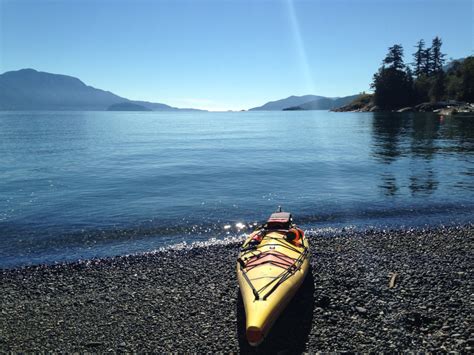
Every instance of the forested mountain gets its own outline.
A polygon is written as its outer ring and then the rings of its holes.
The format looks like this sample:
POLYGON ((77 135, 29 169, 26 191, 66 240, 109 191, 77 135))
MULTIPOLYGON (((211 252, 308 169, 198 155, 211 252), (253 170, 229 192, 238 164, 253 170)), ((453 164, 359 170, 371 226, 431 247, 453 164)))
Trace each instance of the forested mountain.
POLYGON ((289 108, 285 108, 284 110, 328 110, 335 109, 348 104, 360 96, 359 93, 358 95, 354 95, 338 98, 328 98, 324 97, 308 102, 302 104, 298 106, 294 106, 289 108))
POLYGON ((291 96, 287 98, 266 103, 262 106, 250 109, 251 110, 327 110, 339 107, 344 105, 356 98, 359 95, 346 96, 348 97, 335 98, 313 95, 306 95, 302 96, 291 96))
MULTIPOLYGON (((77 78, 69 76, 43 72, 39 72, 33 69, 22 69, 22 70, 6 72, 0 76, 0 110, 106 110, 112 105, 128 103, 144 107, 150 110, 176 110, 178 109, 164 104, 139 101, 134 101, 121 97, 110 92, 98 89, 87 85, 77 78)), ((134 106, 127 105, 122 106, 129 109, 134 106)), ((123 107, 119 105, 115 108, 123 107)))
POLYGON ((277 100, 268 102, 260 107, 251 108, 249 111, 253 111, 262 110, 264 111, 269 110, 283 110, 283 109, 295 106, 318 99, 324 98, 323 96, 309 95, 305 95, 303 96, 291 96, 284 99, 277 100))

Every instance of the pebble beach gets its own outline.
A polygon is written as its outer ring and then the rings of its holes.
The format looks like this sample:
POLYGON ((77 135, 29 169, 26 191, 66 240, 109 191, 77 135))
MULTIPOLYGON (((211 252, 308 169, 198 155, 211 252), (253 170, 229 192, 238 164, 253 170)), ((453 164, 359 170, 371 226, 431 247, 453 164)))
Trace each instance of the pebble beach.
POLYGON ((325 236, 311 235, 311 270, 300 290, 274 326, 262 345, 256 348, 249 347, 245 338, 245 315, 236 279, 236 260, 239 250, 239 243, 189 248, 55 265, 46 265, 0 270, 0 352, 44 351, 91 352, 185 352, 294 353, 328 351, 346 352, 391 351, 472 352, 474 345, 473 313, 474 285, 472 274, 474 225, 390 230, 347 231, 325 236))

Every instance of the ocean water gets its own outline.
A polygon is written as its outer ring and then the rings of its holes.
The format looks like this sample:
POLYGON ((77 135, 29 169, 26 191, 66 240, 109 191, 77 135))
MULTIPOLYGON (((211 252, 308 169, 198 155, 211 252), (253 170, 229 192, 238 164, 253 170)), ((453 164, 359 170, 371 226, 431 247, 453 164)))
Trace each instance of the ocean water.
POLYGON ((426 226, 472 222, 474 214, 474 116, 439 117, 433 114, 336 113, 321 111, 294 112, 243 112, 233 113, 177 112, 0 112, 0 268, 43 263, 50 263, 155 250, 172 245, 238 237, 250 230, 254 223, 261 222, 280 205, 294 214, 295 221, 310 233, 317 235, 329 230, 426 226))

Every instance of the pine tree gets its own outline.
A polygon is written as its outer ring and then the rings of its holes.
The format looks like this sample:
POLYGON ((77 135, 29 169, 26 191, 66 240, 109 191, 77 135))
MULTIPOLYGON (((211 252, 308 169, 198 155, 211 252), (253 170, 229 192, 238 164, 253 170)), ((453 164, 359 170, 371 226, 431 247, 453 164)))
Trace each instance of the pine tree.
POLYGON ((413 72, 410 67, 407 66, 406 69, 406 78, 408 82, 410 85, 411 86, 412 86, 414 81, 413 78, 413 72))
POLYGON ((431 52, 431 64, 432 68, 431 68, 433 73, 437 73, 441 72, 445 61, 444 57, 447 55, 441 52, 442 40, 437 36, 433 39, 432 43, 431 52))
POLYGON ((462 72, 463 67, 463 63, 460 61, 452 61, 450 67, 447 71, 446 76, 446 92, 448 99, 462 100, 462 84, 463 70, 462 72))
POLYGON ((426 48, 422 53, 422 63, 421 68, 422 74, 426 75, 427 76, 431 75, 432 71, 432 61, 431 48, 426 48))
POLYGON ((397 44, 389 48, 389 51, 386 57, 383 61, 383 65, 374 76, 371 86, 374 90, 374 103, 382 109, 394 109, 409 105, 410 105, 413 99, 412 89, 413 85, 411 74, 411 70, 408 71, 403 61, 403 47, 397 44))
POLYGON ((403 47, 398 44, 393 45, 395 46, 389 47, 389 51, 386 57, 383 62, 383 64, 388 64, 389 68, 393 68, 397 70, 402 70, 406 67, 403 61, 403 47))
POLYGON ((460 96, 462 100, 469 102, 474 103, 474 56, 470 56, 465 59, 462 65, 461 90, 460 96))
POLYGON ((429 95, 430 99, 432 102, 436 102, 441 100, 444 99, 445 94, 446 90, 446 78, 444 72, 441 70, 435 74, 433 84, 430 90, 429 95))
POLYGON ((418 50, 414 53, 413 54, 414 62, 412 63, 414 67, 414 75, 418 77, 420 75, 423 73, 424 48, 425 44, 424 39, 420 39, 415 47, 418 50))

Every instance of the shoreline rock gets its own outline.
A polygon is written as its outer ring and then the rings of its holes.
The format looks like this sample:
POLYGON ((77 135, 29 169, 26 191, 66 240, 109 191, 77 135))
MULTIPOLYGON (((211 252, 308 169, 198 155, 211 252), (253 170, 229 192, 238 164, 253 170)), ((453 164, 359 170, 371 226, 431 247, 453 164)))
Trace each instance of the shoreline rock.
POLYGON ((382 110, 370 101, 364 104, 354 103, 332 110, 334 112, 395 112, 399 113, 416 112, 430 112, 437 113, 441 115, 451 115, 459 113, 474 113, 474 103, 459 102, 451 100, 449 101, 442 101, 433 103, 427 102, 408 107, 391 110, 382 110))
POLYGON ((0 351, 134 352, 138 351, 169 352, 293 352, 391 351, 472 352, 470 297, 474 288, 472 256, 474 225, 358 232, 350 231, 334 235, 311 236, 311 271, 301 289, 277 322, 264 343, 257 349, 250 348, 245 339, 245 317, 235 274, 235 265, 239 244, 233 244, 119 257, 78 263, 1 270, 0 351), (397 276, 393 288, 389 285, 395 272, 397 276))

